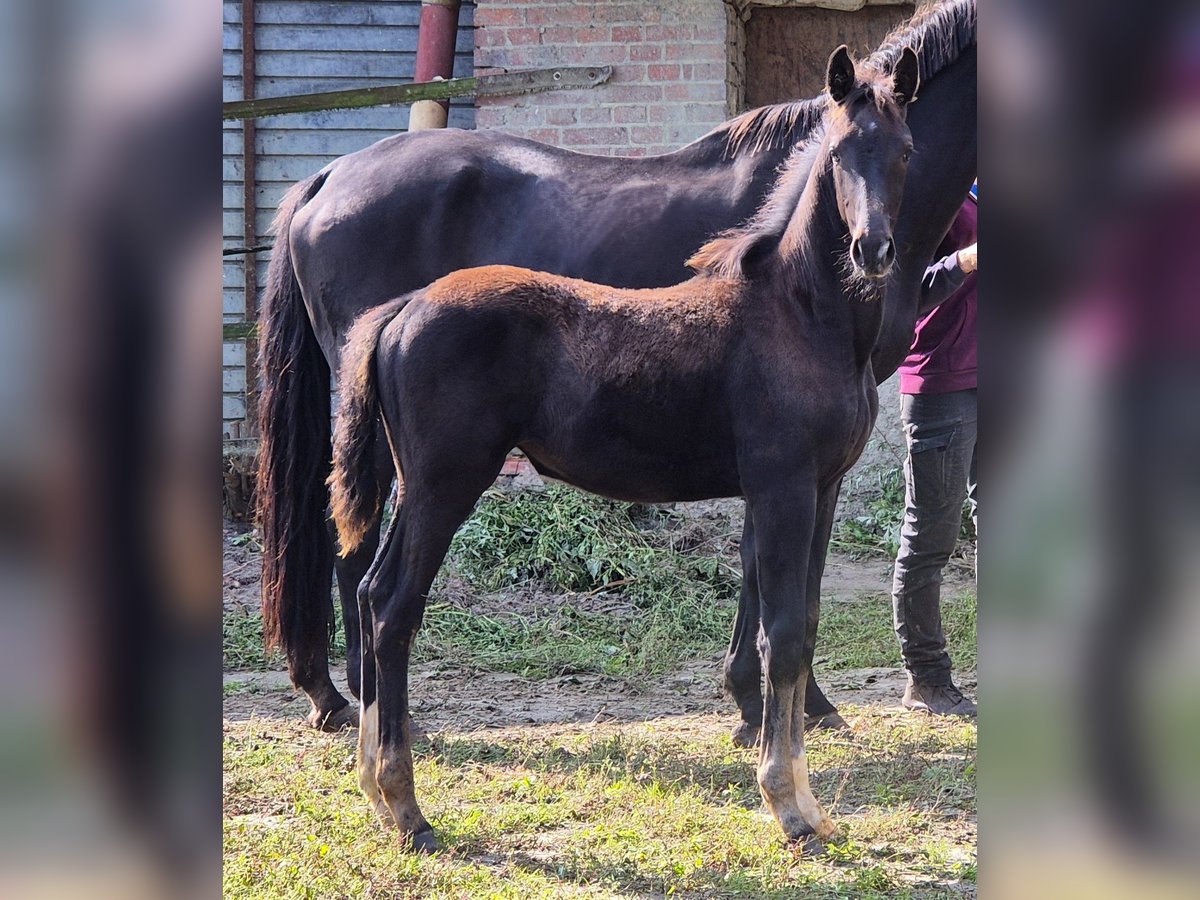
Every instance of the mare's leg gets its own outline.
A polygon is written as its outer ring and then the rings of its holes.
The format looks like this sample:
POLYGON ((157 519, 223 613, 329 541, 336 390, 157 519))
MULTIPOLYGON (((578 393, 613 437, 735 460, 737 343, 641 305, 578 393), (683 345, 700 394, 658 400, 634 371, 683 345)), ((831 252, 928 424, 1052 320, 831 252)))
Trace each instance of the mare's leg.
MULTIPOLYGON (((753 520, 747 507, 740 549, 743 571, 743 579, 730 647, 726 655, 724 671, 725 688, 738 705, 742 720, 734 728, 732 739, 736 746, 752 748, 759 738, 763 715, 762 670, 757 644, 760 621, 753 520)), ((823 693, 810 669, 805 692, 806 728, 846 729, 848 725, 823 693)), ((828 541, 826 536, 825 550, 811 559, 811 566, 818 580, 822 578, 828 541)), ((828 528, 832 529, 832 510, 828 528)))
MULTIPOLYGON (((288 660, 289 674, 293 683, 303 691, 310 703, 310 710, 304 721, 312 727, 323 731, 336 732, 347 726, 355 726, 357 717, 355 709, 338 690, 330 678, 328 654, 328 634, 322 626, 320 635, 313 635, 310 652, 288 660)), ((332 581, 333 562, 321 565, 322 572, 315 577, 315 583, 324 584, 328 591, 332 581)))
POLYGON ((759 643, 766 677, 764 715, 757 776, 764 799, 790 840, 814 834, 825 840, 833 834, 835 828, 811 792, 804 746, 804 707, 805 685, 811 669, 815 638, 811 625, 815 618, 808 608, 808 589, 818 503, 816 485, 801 477, 788 486, 777 486, 768 493, 747 497, 754 515, 761 622, 759 643))

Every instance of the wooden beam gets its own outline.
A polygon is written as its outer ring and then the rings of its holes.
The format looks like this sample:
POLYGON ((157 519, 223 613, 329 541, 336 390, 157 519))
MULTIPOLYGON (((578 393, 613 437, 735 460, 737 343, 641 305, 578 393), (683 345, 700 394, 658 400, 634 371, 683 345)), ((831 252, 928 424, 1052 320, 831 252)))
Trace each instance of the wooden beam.
POLYGON ((608 81, 613 71, 612 66, 588 66, 531 70, 462 78, 433 82, 382 86, 280 97, 223 102, 223 119, 252 119, 262 116, 412 103, 418 100, 441 100, 459 96, 501 96, 561 89, 579 89, 595 87, 608 81))
POLYGON ((732 0, 733 4, 746 16, 751 11, 751 7, 763 6, 770 7, 814 7, 846 12, 856 12, 867 6, 880 6, 910 4, 918 5, 921 0, 732 0))

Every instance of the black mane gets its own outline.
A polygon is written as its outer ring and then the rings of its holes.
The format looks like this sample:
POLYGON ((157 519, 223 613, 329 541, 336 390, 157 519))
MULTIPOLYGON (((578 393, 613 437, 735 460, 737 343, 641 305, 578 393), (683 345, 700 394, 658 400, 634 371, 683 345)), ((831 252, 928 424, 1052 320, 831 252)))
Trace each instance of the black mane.
MULTIPOLYGON (((957 60, 966 49, 976 44, 977 26, 976 0, 949 0, 916 13, 911 19, 895 28, 863 63, 884 71, 890 71, 905 48, 912 47, 918 54, 920 76, 922 82, 957 60)), ((826 95, 822 94, 814 98, 770 105, 747 111, 713 130, 709 136, 725 132, 727 136, 727 152, 731 157, 743 153, 755 153, 787 146, 796 130, 807 131, 819 123, 824 112, 826 95)))

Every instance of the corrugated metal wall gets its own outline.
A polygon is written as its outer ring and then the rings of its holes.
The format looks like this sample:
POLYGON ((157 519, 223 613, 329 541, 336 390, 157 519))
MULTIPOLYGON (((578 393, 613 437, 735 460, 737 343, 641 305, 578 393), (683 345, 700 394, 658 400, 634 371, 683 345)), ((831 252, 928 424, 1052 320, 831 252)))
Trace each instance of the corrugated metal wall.
MULTIPOLYGON (((413 81, 420 9, 420 0, 357 2, 309 2, 305 0, 256 0, 256 73, 258 97, 289 95, 413 81)), ((267 117, 257 120, 256 153, 257 243, 265 242, 278 200, 290 185, 320 169, 329 161, 407 128, 408 106, 396 106, 267 117)), ((226 122, 223 137, 224 242, 227 248, 244 244, 242 134, 241 122, 226 122)), ((245 345, 240 342, 223 344, 223 431, 230 436, 244 435, 245 345)), ((223 99, 242 99, 241 0, 225 0, 223 16, 223 99)), ((252 257, 227 257, 224 264, 223 317, 226 323, 245 320, 244 261, 252 257)), ((462 3, 454 73, 458 77, 473 75, 473 3, 462 3)), ((475 123, 472 98, 461 98, 452 104, 449 125, 471 129, 475 123)), ((258 285, 265 283, 266 253, 257 254, 258 285)))

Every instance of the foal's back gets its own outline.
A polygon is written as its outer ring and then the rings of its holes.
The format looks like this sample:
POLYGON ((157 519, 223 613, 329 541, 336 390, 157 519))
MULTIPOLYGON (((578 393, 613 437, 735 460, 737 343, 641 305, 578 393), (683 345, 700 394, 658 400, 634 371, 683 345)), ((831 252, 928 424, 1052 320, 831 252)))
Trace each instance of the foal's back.
POLYGON ((708 276, 699 276, 669 288, 639 290, 615 288, 579 280, 507 266, 487 266, 454 272, 413 295, 413 303, 397 327, 406 329, 411 343, 421 331, 438 332, 440 342, 448 337, 442 329, 464 329, 498 345, 523 339, 552 343, 581 374, 601 381, 655 380, 719 366, 742 335, 746 321, 746 295, 742 284, 708 276))

